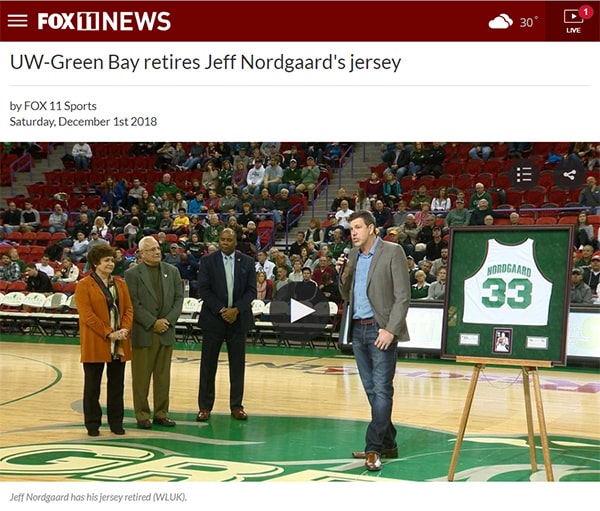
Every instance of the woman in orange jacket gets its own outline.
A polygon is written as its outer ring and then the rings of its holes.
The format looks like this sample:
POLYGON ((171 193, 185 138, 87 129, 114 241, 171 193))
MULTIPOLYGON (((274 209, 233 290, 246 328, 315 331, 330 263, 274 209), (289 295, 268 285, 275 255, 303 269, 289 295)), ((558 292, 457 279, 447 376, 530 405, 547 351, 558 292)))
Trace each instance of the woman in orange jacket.
POLYGON ((124 399, 124 386, 125 364, 127 360, 131 360, 130 332, 133 324, 133 306, 127 286, 122 279, 111 277, 115 264, 115 249, 107 245, 96 245, 87 253, 87 261, 93 272, 76 284, 75 299, 79 316, 81 355, 84 371, 84 383, 83 404, 85 425, 89 436, 98 436, 102 418, 102 410, 99 402, 101 382, 105 364, 107 369, 107 416, 110 429, 114 434, 123 435, 124 399))

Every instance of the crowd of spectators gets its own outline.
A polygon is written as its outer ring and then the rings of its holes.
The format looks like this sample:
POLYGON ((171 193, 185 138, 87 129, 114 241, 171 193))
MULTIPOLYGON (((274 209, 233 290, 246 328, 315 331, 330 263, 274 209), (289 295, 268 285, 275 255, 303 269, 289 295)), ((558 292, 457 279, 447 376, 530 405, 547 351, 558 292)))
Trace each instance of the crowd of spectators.
MULTIPOLYGON (((373 211, 379 236, 402 246, 408 257, 414 299, 443 300, 448 266, 448 234, 451 227, 471 225, 492 226, 505 219, 508 225, 521 225, 519 214, 515 211, 505 214, 495 209, 494 199, 483 183, 477 183, 471 193, 442 186, 431 189, 423 183, 410 193, 403 193, 400 180, 406 176, 416 180, 425 175, 442 176, 446 148, 444 144, 394 143, 382 153, 383 172, 373 171, 353 194, 340 187, 326 217, 311 219, 307 228, 297 231, 295 240, 286 251, 266 245, 259 236, 258 224, 271 219, 275 229, 284 229, 287 214, 293 206, 290 197, 302 193, 311 201, 320 165, 329 158, 339 158, 339 144, 306 144, 281 151, 280 143, 197 143, 185 151, 180 143, 133 144, 130 153, 152 155, 161 174, 156 183, 142 183, 138 177, 129 184, 109 178, 101 185, 102 204, 95 212, 83 201, 70 217, 59 202, 45 223, 29 200, 20 211, 12 201, 2 215, 2 237, 13 231, 64 233, 65 237, 46 250, 55 271, 61 273, 52 283, 64 285, 75 281, 86 272, 86 252, 97 243, 111 244, 118 248, 119 259, 115 273, 122 275, 127 267, 137 263, 137 242, 145 235, 156 235, 162 250, 164 261, 177 267, 183 279, 190 282, 189 295, 196 296, 196 276, 203 256, 217 249, 218 236, 226 225, 237 234, 237 249, 255 258, 260 295, 267 299, 273 298, 284 282, 310 280, 338 300, 334 262, 350 245, 348 218, 353 211, 367 209, 373 211), (183 187, 172 176, 191 170, 201 171, 183 187)), ((581 191, 580 203, 587 208, 577 216, 575 250, 577 267, 581 269, 581 284, 590 287, 592 300, 598 298, 598 233, 594 232, 588 217, 600 208, 600 189, 591 176, 581 191)), ((0 267, 0 280, 18 280, 28 273, 24 266, 7 254, 0 267)), ((467 157, 486 161, 493 157, 493 144, 477 143, 468 152, 467 157)), ((511 154, 525 154, 531 145, 510 145, 511 154)), ((578 268, 574 273, 574 285, 579 273, 578 268)), ((589 300, 584 292, 583 304, 589 300)), ((87 162, 78 163, 83 169, 87 162)))

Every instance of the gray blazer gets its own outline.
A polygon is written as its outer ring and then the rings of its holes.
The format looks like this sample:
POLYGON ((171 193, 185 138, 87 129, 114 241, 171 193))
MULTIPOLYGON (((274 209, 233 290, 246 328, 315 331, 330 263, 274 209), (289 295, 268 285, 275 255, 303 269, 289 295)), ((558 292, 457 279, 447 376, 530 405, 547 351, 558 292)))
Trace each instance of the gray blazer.
POLYGON ((172 345, 175 341, 175 325, 181 313, 183 302, 183 292, 180 273, 175 266, 161 262, 160 267, 163 293, 162 306, 160 310, 156 294, 145 263, 140 263, 128 269, 125 273, 125 280, 128 286, 134 309, 134 321, 131 336, 133 347, 147 347, 152 345, 152 335, 159 335, 161 344, 172 345), (172 326, 163 334, 156 334, 152 333, 152 326, 158 318, 166 318, 172 326))
MULTIPOLYGON (((405 342, 410 340, 406 319, 411 296, 409 275, 406 256, 403 249, 399 245, 379 239, 369 270, 367 286, 367 295, 379 327, 387 330, 395 335, 396 341, 405 342)), ((353 296, 354 274, 359 252, 359 248, 352 248, 348 256, 349 272, 344 284, 340 284, 340 291, 343 299, 350 302, 350 311, 354 310, 352 300, 353 296)))

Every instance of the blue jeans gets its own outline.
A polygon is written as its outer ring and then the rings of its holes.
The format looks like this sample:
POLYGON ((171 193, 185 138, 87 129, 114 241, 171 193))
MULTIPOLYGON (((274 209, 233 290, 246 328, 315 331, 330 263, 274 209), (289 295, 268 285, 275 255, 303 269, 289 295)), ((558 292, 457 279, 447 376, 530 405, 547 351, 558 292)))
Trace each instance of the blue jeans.
POLYGON ((367 429, 365 440, 366 444, 365 451, 381 453, 383 449, 390 449, 396 446, 396 430, 391 420, 393 401, 393 380, 395 372, 397 357, 396 343, 394 343, 384 352, 373 345, 378 335, 378 328, 377 324, 369 325, 354 324, 352 330, 352 345, 360 377, 371 408, 371 421, 367 429))

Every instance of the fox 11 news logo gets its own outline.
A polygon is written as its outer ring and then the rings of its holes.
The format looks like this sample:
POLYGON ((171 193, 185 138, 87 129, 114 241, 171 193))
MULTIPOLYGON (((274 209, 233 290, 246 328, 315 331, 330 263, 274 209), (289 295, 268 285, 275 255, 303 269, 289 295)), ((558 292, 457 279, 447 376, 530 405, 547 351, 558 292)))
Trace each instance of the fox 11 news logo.
POLYGON ((50 29, 55 30, 100 31, 150 31, 154 30, 167 31, 171 28, 170 12, 138 12, 126 11, 116 12, 83 11, 81 12, 59 13, 38 13, 38 21, 37 26, 38 30, 50 29))

